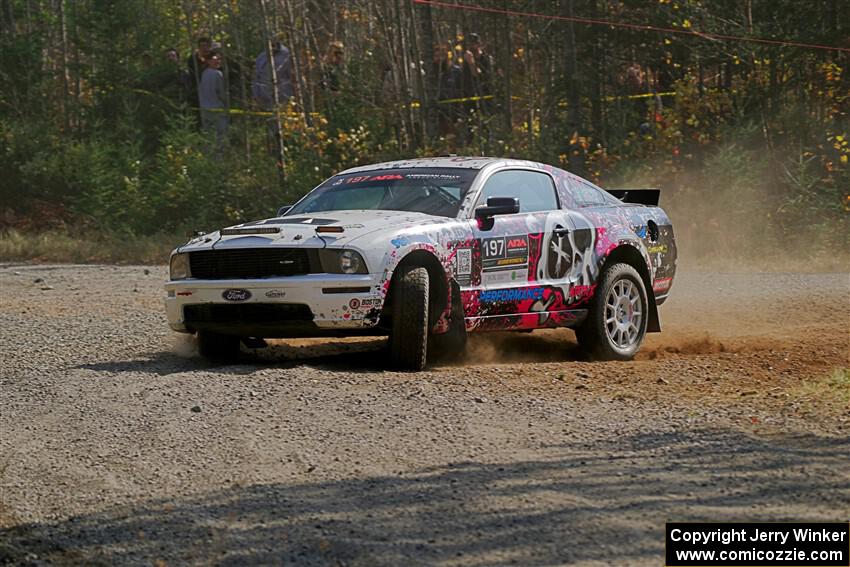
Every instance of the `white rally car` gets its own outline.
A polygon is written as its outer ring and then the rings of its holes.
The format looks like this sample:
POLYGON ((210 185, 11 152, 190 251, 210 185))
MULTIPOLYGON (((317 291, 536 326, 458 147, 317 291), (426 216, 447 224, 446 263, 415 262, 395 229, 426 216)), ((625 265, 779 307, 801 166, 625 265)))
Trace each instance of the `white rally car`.
POLYGON ((262 346, 265 338, 372 335, 389 335, 389 355, 395 367, 417 370, 425 367, 429 350, 461 351, 468 332, 492 330, 508 331, 558 327, 574 327, 580 345, 596 358, 625 360, 635 356, 646 332, 660 331, 657 307, 667 298, 675 272, 676 249, 670 220, 657 205, 658 191, 634 190, 609 193, 568 172, 538 163, 509 159, 448 157, 392 162, 349 169, 327 180, 290 207, 283 207, 275 218, 241 224, 195 238, 172 252, 166 302, 169 325, 176 331, 198 334, 201 355, 226 362, 239 356, 240 344, 262 346))

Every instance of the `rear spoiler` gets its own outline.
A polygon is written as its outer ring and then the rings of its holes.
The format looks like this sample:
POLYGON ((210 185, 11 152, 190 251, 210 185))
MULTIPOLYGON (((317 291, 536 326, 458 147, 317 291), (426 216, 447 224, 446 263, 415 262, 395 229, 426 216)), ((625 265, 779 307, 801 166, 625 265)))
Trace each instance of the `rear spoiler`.
POLYGON ((657 206, 659 201, 660 193, 660 189, 608 189, 607 192, 626 203, 639 204, 653 206, 657 206))

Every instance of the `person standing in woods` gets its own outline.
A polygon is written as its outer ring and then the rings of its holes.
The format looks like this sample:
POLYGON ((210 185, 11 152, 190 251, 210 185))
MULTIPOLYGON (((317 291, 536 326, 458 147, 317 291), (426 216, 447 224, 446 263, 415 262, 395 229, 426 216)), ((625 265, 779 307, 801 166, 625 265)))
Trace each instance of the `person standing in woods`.
POLYGON ((226 105, 226 89, 223 74, 221 70, 222 62, 222 55, 220 51, 214 49, 208 55, 206 68, 203 72, 199 88, 199 102, 201 110, 202 130, 214 138, 216 151, 220 151, 223 147, 228 125, 228 117, 226 105))
POLYGON ((435 80, 439 83, 437 88, 438 120, 438 131, 440 135, 454 140, 456 133, 457 122, 461 115, 460 106, 455 100, 462 97, 463 69, 456 59, 454 53, 454 48, 448 44, 441 43, 435 46, 433 50, 434 66, 438 75, 435 80))
POLYGON ((197 41, 197 49, 187 58, 187 71, 189 75, 190 83, 189 104, 196 104, 198 101, 198 96, 199 88, 203 72, 207 65, 207 61, 211 53, 212 47, 212 40, 208 37, 200 37, 197 41))
POLYGON ((469 127, 476 123, 475 116, 479 110, 478 83, 481 73, 474 54, 470 48, 470 40, 477 40, 478 36, 472 33, 469 37, 458 36, 458 41, 455 46, 456 58, 456 63, 460 68, 460 90, 459 95, 463 99, 456 104, 457 116, 455 120, 457 124, 458 143, 462 146, 468 144, 470 137, 469 127))
POLYGON ((273 77, 268 51, 264 49, 256 58, 255 67, 255 79, 252 85, 252 96, 261 110, 268 110, 272 109, 275 101, 274 96, 274 78, 277 82, 278 103, 285 105, 294 94, 292 71, 292 60, 290 50, 276 39, 272 43, 273 62, 276 77, 273 77))
POLYGON ((200 37, 197 41, 197 48, 188 57, 186 61, 186 70, 188 76, 186 98, 188 106, 196 122, 196 127, 202 127, 203 123, 201 113, 197 108, 199 107, 199 92, 202 75, 207 66, 207 61, 213 46, 211 39, 208 37, 200 37))
POLYGON ((191 78, 186 70, 180 68, 180 58, 178 50, 172 47, 165 51, 165 58, 163 64, 158 71, 156 86, 159 94, 167 98, 178 105, 186 103, 189 90, 191 78))
MULTIPOLYGON (((473 80, 473 95, 479 97, 490 97, 493 93, 493 58, 486 50, 477 33, 471 33, 468 37, 468 50, 472 55, 474 63, 477 68, 477 73, 473 80)), ((489 99, 479 100, 478 108, 480 112, 489 113, 492 109, 492 101, 489 99)))

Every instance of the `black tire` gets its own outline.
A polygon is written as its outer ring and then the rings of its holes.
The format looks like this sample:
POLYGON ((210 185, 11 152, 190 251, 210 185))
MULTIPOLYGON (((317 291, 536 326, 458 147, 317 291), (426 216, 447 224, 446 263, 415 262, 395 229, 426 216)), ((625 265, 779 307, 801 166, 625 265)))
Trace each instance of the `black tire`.
POLYGON ((203 357, 213 362, 222 363, 233 363, 238 360, 240 349, 240 337, 215 333, 207 331, 198 331, 198 337, 199 353, 203 357))
POLYGON ((389 347, 391 359, 394 366, 402 370, 418 371, 424 369, 426 365, 428 341, 429 299, 429 276, 425 267, 405 266, 400 268, 393 284, 392 325, 389 340, 389 347))
POLYGON ((632 265, 619 263, 609 267, 601 276, 598 283, 597 292, 590 305, 587 320, 575 331, 580 348, 593 358, 599 360, 631 360, 640 348, 646 333, 649 312, 647 295, 643 280, 632 265))

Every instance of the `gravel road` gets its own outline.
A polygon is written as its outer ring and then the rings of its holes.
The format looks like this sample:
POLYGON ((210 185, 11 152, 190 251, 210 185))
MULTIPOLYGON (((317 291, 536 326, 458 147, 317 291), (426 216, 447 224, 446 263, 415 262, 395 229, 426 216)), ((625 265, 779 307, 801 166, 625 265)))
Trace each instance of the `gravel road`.
POLYGON ((663 332, 649 337, 637 361, 594 363, 581 360, 569 330, 473 337, 467 358, 414 374, 383 371, 382 340, 282 341, 263 351, 246 352, 242 364, 221 368, 198 359, 191 341, 168 330, 162 307, 164 267, 3 265, 0 270, 0 563, 113 565, 258 564, 339 565, 662 565, 665 520, 850 520, 850 344, 850 275, 682 273, 661 313, 663 332))

